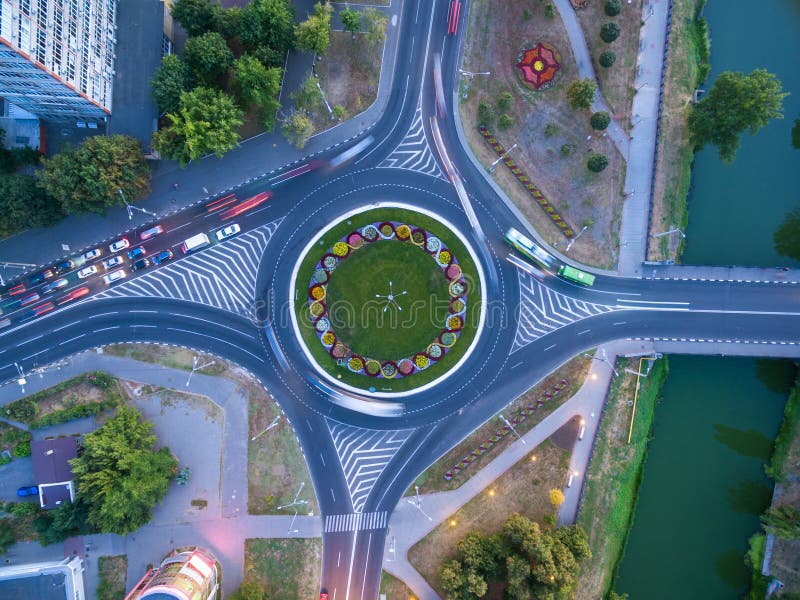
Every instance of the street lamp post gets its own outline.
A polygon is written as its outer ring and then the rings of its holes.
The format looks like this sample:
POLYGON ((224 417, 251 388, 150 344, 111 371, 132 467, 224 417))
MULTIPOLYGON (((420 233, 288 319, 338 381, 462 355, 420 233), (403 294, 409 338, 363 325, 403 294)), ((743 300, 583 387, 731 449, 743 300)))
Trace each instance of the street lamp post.
POLYGON ((619 376, 619 372, 615 368, 613 364, 604 357, 599 357, 591 355, 587 353, 584 353, 583 356, 587 358, 604 362, 610 366, 615 376, 619 376))
POLYGON ((255 441, 259 437, 273 428, 276 427, 280 418, 280 415, 277 415, 269 425, 262 431, 251 438, 251 442, 255 441))
POLYGON ((147 210, 143 208, 131 205, 128 203, 122 190, 118 187, 118 191, 126 208, 129 220, 132 220, 133 215, 133 211, 137 211, 151 216, 156 217, 156 213, 147 210))
POLYGON ((294 506, 303 505, 307 505, 309 500, 298 500, 299 496, 303 489, 305 482, 301 482, 300 486, 295 496, 294 500, 290 503, 286 505, 278 506, 277 508, 278 510, 294 506))
POLYGON ((459 69, 459 73, 467 77, 467 82, 462 96, 463 99, 467 99, 468 94, 471 83, 474 76, 479 75, 491 75, 491 72, 472 72, 459 69))
POLYGON ((16 368, 18 373, 18 383, 21 387, 21 393, 25 393, 24 385, 27 383, 24 372, 21 366, 16 362, 13 363, 16 368))
POLYGON ((520 436, 520 435, 509 421, 501 414, 499 414, 499 417, 510 429, 518 438, 525 446, 526 444, 525 440, 520 436))
POLYGON ((683 231, 679 228, 673 226, 672 228, 666 231, 655 234, 652 234, 652 237, 661 237, 673 234, 674 233, 680 233, 681 237, 685 240, 686 236, 683 231))
POLYGON ((493 173, 498 163, 506 157, 511 151, 515 149, 518 145, 516 142, 512 147, 505 151, 492 163, 488 169, 488 173, 493 173))
POLYGON ((584 225, 580 232, 573 238, 572 238, 568 244, 565 249, 565 252, 568 252, 574 243, 588 228, 588 225, 584 225))
POLYGON ((408 499, 408 501, 411 505, 416 507, 430 522, 433 519, 426 513, 424 511, 421 506, 421 499, 419 493, 419 489, 417 485, 415 485, 415 500, 408 499))
POLYGON ((185 386, 188 387, 192 378, 193 374, 197 371, 215 364, 213 360, 205 364, 199 366, 197 365, 198 357, 194 355, 193 360, 193 366, 191 371, 187 379, 185 386))

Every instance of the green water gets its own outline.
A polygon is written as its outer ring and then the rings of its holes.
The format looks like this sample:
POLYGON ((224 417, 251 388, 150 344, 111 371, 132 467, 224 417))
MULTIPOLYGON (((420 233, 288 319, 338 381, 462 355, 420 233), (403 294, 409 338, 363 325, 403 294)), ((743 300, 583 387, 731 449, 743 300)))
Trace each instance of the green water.
POLYGON ((685 251, 681 260, 686 264, 723 264, 771 266, 799 264, 777 255, 773 247, 772 235, 787 212, 800 204, 800 151, 791 147, 791 130, 794 120, 800 117, 800 3, 796 0, 763 0, 757 3, 738 0, 709 0, 705 12, 711 31, 711 73, 707 87, 721 71, 731 70, 748 73, 755 68, 764 68, 778 76, 785 91, 792 93, 784 101, 784 119, 773 121, 755 136, 744 135, 735 161, 730 164, 721 163, 714 147, 707 147, 697 155, 693 173, 693 189, 689 197, 689 219, 685 251))
POLYGON ((773 483, 764 476, 763 465, 769 460, 771 445, 780 425, 786 394, 771 391, 756 377, 755 360, 744 358, 670 356, 670 373, 663 390, 663 400, 656 408, 652 439, 650 443, 634 521, 615 587, 616 591, 629 593, 631 600, 735 599, 748 588, 748 572, 743 562, 748 539, 759 527, 758 516, 770 502, 773 483))

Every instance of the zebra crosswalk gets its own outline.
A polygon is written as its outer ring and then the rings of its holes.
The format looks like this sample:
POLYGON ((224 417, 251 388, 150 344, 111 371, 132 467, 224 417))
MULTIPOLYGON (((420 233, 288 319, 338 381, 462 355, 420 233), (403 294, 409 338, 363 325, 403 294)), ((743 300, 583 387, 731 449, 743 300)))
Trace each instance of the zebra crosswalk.
POLYGON ((387 465, 414 430, 393 430, 381 431, 358 428, 331 420, 326 421, 347 483, 354 512, 360 513, 375 483, 387 465))
POLYGON ((388 521, 388 514, 386 510, 381 512, 357 513, 330 515, 325 516, 324 533, 333 533, 383 529, 387 527, 388 521))
POLYGON ((616 310, 615 307, 581 301, 563 295, 548 288, 529 275, 520 271, 519 275, 520 291, 520 301, 517 330, 510 353, 518 351, 539 338, 559 328, 586 318, 616 310))
POLYGON ((178 299, 205 304, 229 311, 249 316, 255 298, 255 285, 259 264, 269 241, 282 220, 277 220, 252 230, 198 253, 164 265, 108 289, 96 296, 100 298, 125 297, 157 297, 178 299))
POLYGON ((421 109, 418 105, 411 127, 401 142, 385 160, 380 163, 379 168, 396 168, 417 171, 435 177, 444 177, 427 141, 423 124, 421 109))

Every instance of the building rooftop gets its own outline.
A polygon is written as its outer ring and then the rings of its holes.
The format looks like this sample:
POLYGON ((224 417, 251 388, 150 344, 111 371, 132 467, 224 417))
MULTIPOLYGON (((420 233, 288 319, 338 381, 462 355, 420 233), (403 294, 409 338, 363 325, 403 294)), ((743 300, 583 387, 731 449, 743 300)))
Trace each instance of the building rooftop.
POLYGON ((71 466, 68 461, 77 457, 78 442, 76 436, 31 442, 31 451, 35 480, 37 484, 62 483, 73 480, 71 466))

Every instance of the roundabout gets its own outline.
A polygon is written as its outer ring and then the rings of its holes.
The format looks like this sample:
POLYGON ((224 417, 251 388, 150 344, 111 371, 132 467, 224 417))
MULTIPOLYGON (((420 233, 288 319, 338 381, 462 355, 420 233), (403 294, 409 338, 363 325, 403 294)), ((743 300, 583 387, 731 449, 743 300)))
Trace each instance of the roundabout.
POLYGON ((485 290, 478 259, 466 239, 455 227, 434 213, 406 205, 384 203, 360 208, 341 216, 312 239, 301 254, 292 275, 290 295, 296 299, 292 315, 295 333, 305 354, 318 374, 344 388, 383 397, 407 395, 428 389, 452 374, 463 364, 476 343, 484 318, 485 290))

